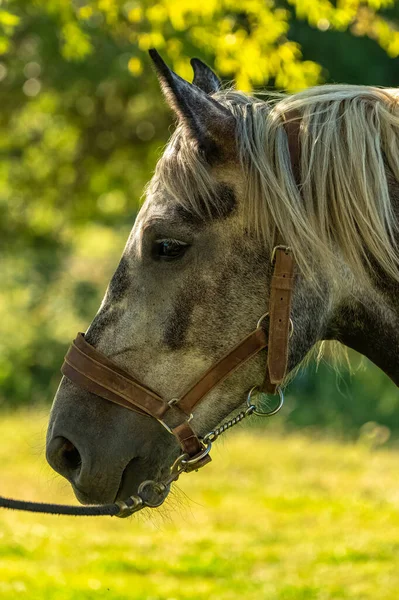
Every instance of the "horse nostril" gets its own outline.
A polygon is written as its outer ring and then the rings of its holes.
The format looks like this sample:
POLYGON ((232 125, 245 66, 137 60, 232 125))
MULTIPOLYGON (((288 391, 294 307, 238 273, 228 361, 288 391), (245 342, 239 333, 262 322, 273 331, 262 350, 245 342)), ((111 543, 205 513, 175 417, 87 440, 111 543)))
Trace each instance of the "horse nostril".
POLYGON ((67 477, 71 477, 72 474, 76 475, 80 470, 82 463, 81 455, 72 442, 61 436, 52 439, 47 449, 47 459, 50 465, 59 473, 67 477))
POLYGON ((63 451, 65 464, 69 466, 69 468, 75 470, 79 469, 82 463, 80 454, 78 450, 69 440, 65 440, 64 447, 63 451))

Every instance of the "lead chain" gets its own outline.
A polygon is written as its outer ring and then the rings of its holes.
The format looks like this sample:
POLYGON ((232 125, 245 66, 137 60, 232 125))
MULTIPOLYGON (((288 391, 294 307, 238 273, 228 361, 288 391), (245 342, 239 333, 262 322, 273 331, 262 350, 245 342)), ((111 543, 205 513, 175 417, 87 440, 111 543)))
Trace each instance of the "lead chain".
POLYGON ((251 404, 244 410, 240 412, 233 418, 223 423, 218 427, 213 430, 204 436, 202 440, 204 444, 211 443, 215 442, 223 433, 234 426, 242 421, 247 417, 253 414, 256 409, 255 405, 251 404))

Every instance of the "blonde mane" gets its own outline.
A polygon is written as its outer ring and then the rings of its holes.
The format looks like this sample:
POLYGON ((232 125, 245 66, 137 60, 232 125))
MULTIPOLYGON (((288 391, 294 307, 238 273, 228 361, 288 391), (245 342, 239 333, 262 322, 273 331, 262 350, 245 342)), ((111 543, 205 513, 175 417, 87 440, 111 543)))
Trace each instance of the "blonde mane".
MULTIPOLYGON (((301 273, 317 286, 317 272, 319 268, 333 282, 348 276, 348 269, 359 284, 370 285, 369 273, 376 268, 399 283, 398 219, 393 210, 387 174, 399 183, 399 94, 397 90, 347 85, 324 85, 289 96, 268 94, 266 100, 254 98, 243 93, 229 90, 216 93, 215 98, 236 116, 238 152, 246 179, 246 195, 243 206, 246 223, 268 247, 274 242, 276 227, 292 248, 301 273), (296 183, 293 175, 283 117, 294 112, 301 116, 300 133, 300 188, 296 183)), ((179 126, 157 167, 156 178, 176 200, 194 213, 215 212, 211 174, 205 162, 193 148, 192 142, 179 126)))

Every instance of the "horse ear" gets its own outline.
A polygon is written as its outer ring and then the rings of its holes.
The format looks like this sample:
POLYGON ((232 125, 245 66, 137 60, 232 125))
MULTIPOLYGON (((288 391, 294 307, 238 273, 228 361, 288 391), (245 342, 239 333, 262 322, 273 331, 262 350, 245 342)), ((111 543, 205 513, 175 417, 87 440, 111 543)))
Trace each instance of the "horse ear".
MULTIPOLYGON (((211 160, 220 154, 229 142, 233 142, 235 138, 235 118, 231 112, 210 96, 202 89, 196 85, 191 84, 180 77, 167 66, 156 50, 152 49, 149 53, 154 64, 162 89, 169 104, 194 140, 198 143, 199 148, 203 151, 207 159, 211 160)), ((196 59, 194 70, 203 74, 208 67, 196 59)), ((209 72, 206 79, 209 83, 209 72)))
POLYGON ((194 72, 193 84, 197 86, 207 94, 211 94, 221 90, 222 84, 220 80, 210 67, 209 67, 199 59, 193 58, 190 62, 194 72))

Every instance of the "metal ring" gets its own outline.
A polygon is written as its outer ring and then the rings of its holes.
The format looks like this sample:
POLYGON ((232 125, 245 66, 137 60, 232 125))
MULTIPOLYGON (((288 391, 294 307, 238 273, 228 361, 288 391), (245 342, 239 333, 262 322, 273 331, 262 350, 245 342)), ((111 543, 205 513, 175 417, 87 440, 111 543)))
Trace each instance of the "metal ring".
POLYGON ((171 428, 161 419, 157 419, 157 420, 171 435, 175 435, 174 434, 171 428))
POLYGON ((293 335, 294 331, 294 324, 292 318, 289 319, 290 328, 289 335, 289 339, 291 339, 293 335))
MULTIPOLYGON (((290 328, 289 335, 289 339, 291 339, 293 335, 294 331, 294 324, 292 318, 290 318, 289 321, 290 328)), ((260 318, 257 323, 257 328, 260 328, 261 325, 263 320, 267 317, 269 316, 269 312, 265 312, 260 318)))
POLYGON ((159 507, 165 500, 165 496, 161 495, 160 488, 165 486, 153 480, 146 480, 141 483, 138 489, 138 494, 146 506, 153 508, 159 507), (140 495, 144 493, 145 487, 150 487, 151 485, 153 491, 159 495, 160 495, 161 499, 160 501, 154 502, 148 501, 140 495))
MULTIPOLYGON (((279 395, 279 401, 277 407, 272 410, 266 412, 258 410, 251 400, 252 396, 255 392, 261 393, 258 386, 253 386, 250 390, 247 396, 247 404, 248 408, 254 407, 253 414, 262 417, 270 417, 278 413, 282 407, 284 403, 284 395, 282 390, 279 385, 276 389, 279 395)), ((263 395, 268 395, 267 393, 263 395)))
POLYGON ((260 318, 257 323, 257 328, 260 328, 261 325, 263 320, 267 317, 269 316, 269 312, 267 312, 263 314, 260 318))
POLYGON ((212 430, 203 437, 202 440, 203 443, 206 444, 209 442, 213 443, 217 440, 218 436, 219 435, 215 432, 217 431, 212 430))
POLYGON ((182 460, 181 463, 184 466, 189 466, 194 465, 209 454, 212 447, 212 442, 208 441, 206 445, 202 451, 197 455, 192 458, 182 460))

